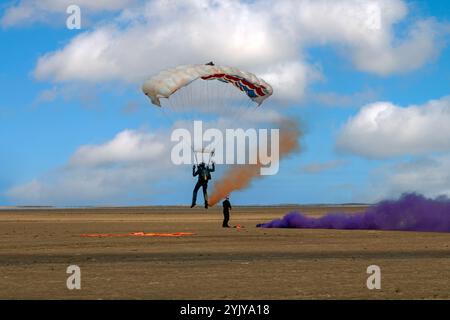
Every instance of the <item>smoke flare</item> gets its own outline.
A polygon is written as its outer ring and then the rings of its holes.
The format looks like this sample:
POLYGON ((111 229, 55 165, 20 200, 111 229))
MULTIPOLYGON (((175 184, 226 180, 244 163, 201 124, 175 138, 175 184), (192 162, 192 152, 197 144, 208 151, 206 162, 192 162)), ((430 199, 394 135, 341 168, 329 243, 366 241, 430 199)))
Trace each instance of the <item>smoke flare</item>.
MULTIPOLYGON (((210 205, 214 205, 233 191, 241 190, 249 186, 253 179, 264 177, 259 174, 262 164, 258 162, 257 164, 251 165, 241 165, 232 167, 225 172, 222 178, 215 183, 213 187, 213 192, 209 199, 210 205)), ((285 119, 280 121, 280 133, 279 158, 280 160, 285 156, 295 151, 299 150, 299 137, 302 135, 296 122, 292 120, 285 119)))
POLYGON ((286 214, 283 218, 274 220, 270 222, 257 225, 257 227, 268 228, 298 228, 321 229, 339 229, 362 230, 388 230, 411 231, 446 232, 450 232, 450 199, 446 197, 439 197, 435 199, 430 199, 418 194, 412 193, 404 194, 397 200, 386 200, 366 209, 364 212, 354 214, 336 213, 330 213, 318 218, 312 218, 298 212, 293 212, 286 214))

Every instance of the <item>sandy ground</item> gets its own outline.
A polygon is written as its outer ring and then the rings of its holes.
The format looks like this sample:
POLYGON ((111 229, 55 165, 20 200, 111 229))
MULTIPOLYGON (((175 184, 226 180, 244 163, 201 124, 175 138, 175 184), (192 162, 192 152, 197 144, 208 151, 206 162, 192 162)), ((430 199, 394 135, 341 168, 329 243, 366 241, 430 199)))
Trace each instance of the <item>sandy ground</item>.
MULTIPOLYGON (((209 210, 169 207, 127 208, 0 210, 0 299, 252 299, 406 299, 450 299, 450 234, 405 232, 282 229, 258 229, 255 225, 281 216, 293 209, 284 207, 256 207, 236 208, 232 214, 232 224, 245 225, 244 229, 221 229, 221 213, 217 207, 209 210), (86 238, 79 235, 89 233, 126 233, 139 231, 150 232, 194 232, 192 236, 170 238, 154 237, 126 237, 86 238), (380 266, 382 274, 382 290, 368 290, 366 286, 366 268, 373 264, 380 266), (81 268, 81 290, 68 290, 66 286, 66 268, 73 263, 81 268)), ((335 209, 318 207, 302 207, 302 211, 312 215, 319 215, 335 209)), ((355 211, 362 209, 353 207, 344 210, 355 211)))

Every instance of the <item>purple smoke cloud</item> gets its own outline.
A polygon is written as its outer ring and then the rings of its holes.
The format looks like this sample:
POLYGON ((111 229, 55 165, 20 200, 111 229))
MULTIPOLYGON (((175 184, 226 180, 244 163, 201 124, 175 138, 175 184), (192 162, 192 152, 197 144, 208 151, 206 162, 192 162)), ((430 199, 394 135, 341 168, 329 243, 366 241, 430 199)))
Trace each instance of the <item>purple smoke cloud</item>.
POLYGON ((318 218, 309 217, 299 212, 290 212, 280 219, 276 219, 270 222, 256 225, 257 227, 268 228, 299 228, 322 229, 376 230, 424 231, 435 232, 450 232, 450 199, 446 197, 439 197, 435 199, 430 199, 418 194, 413 193, 411 194, 404 194, 397 200, 386 200, 379 203, 368 208, 363 212, 354 214, 338 213, 330 213, 318 218))

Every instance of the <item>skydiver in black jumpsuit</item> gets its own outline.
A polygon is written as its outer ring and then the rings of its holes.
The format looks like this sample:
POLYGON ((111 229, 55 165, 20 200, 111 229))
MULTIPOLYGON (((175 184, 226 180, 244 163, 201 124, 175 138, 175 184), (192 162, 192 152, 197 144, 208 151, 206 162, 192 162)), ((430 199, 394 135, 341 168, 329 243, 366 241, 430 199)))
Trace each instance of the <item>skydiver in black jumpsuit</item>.
POLYGON ((197 171, 195 164, 193 167, 193 175, 194 177, 198 175, 198 180, 194 188, 193 192, 192 203, 191 208, 195 206, 196 204, 197 194, 200 187, 202 187, 205 204, 205 208, 208 208, 208 199, 207 190, 208 182, 211 178, 211 174, 210 173, 215 171, 215 165, 213 161, 212 166, 213 167, 206 166, 204 162, 201 162, 197 167, 197 171))

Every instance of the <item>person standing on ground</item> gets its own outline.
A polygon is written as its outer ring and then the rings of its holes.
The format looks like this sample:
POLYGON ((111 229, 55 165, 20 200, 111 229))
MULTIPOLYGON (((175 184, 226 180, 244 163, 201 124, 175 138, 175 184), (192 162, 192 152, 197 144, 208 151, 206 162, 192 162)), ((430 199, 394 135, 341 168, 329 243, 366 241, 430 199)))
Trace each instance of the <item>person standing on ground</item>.
POLYGON ((226 198, 223 202, 222 204, 223 206, 223 212, 224 218, 222 227, 227 228, 231 227, 228 224, 230 216, 230 214, 229 210, 233 209, 229 200, 229 196, 226 196, 226 198))

